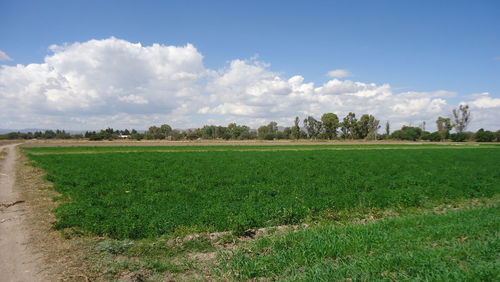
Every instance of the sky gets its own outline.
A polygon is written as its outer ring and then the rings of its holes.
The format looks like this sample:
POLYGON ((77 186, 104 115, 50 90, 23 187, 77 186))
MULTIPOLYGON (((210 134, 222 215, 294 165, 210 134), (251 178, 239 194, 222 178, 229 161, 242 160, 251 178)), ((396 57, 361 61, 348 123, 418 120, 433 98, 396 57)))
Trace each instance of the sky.
POLYGON ((418 126, 425 121, 429 130, 434 130, 437 116, 451 117, 451 110, 463 102, 471 107, 472 119, 469 130, 483 129, 500 130, 500 1, 242 1, 19 1, 1 0, 0 8, 0 128, 9 129, 37 128, 61 128, 71 130, 91 130, 109 127, 145 129, 151 125, 169 124, 176 128, 200 127, 206 124, 226 125, 231 122, 249 125, 254 128, 272 121, 284 126, 292 125, 295 116, 320 118, 323 113, 332 112, 342 118, 349 112, 372 114, 383 123, 390 121, 394 130, 404 125, 418 126))

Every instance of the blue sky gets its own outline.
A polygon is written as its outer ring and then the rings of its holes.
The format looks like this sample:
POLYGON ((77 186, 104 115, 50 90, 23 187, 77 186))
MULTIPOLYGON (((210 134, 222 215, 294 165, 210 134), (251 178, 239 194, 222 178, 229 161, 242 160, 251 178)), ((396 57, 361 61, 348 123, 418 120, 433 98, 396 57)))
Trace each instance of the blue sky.
MULTIPOLYGON (((254 58, 269 65, 264 68, 285 78, 300 74, 304 79, 304 83, 313 82, 318 86, 329 81, 328 71, 335 69, 346 69, 352 74, 348 79, 365 83, 390 84, 393 93, 409 91, 426 92, 444 90, 458 94, 445 100, 450 104, 461 102, 467 95, 487 92, 491 98, 500 98, 500 1, 436 1, 4 1, 0 2, 0 49, 13 60, 1 62, 4 66, 25 65, 44 62, 44 57, 52 54, 48 46, 86 42, 93 39, 101 40, 113 37, 133 43, 140 42, 144 47, 156 43, 168 46, 184 46, 191 42, 202 56, 205 68, 215 70, 227 68, 233 60, 254 58)), ((254 117, 262 120, 266 117, 254 117)))

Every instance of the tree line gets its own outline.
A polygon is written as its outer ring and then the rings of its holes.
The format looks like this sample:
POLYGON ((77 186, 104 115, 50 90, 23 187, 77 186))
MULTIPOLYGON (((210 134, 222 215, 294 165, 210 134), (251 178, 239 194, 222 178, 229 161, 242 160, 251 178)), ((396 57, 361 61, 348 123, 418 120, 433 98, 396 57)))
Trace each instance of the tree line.
POLYGON ((301 139, 313 139, 333 140, 337 139, 354 140, 385 140, 390 139, 415 141, 419 140, 438 141, 444 141, 449 140, 457 142, 469 141, 488 142, 496 141, 500 143, 500 130, 493 132, 481 129, 476 132, 470 132, 466 130, 471 121, 470 108, 466 105, 461 105, 457 108, 452 110, 452 118, 438 117, 436 121, 437 131, 431 132, 425 130, 425 121, 419 126, 405 126, 390 133, 390 123, 386 121, 384 133, 379 133, 380 121, 370 114, 364 114, 358 119, 355 113, 349 112, 341 121, 335 113, 325 113, 319 119, 309 116, 302 120, 298 116, 294 120, 293 126, 280 128, 274 121, 253 130, 248 126, 231 123, 226 126, 206 125, 200 128, 183 130, 173 129, 170 125, 152 126, 142 133, 134 129, 116 130, 109 128, 98 131, 87 131, 83 134, 71 134, 63 130, 49 130, 23 133, 19 132, 12 132, 0 135, 0 139, 74 139, 103 140, 112 140, 124 138, 138 140, 197 140, 201 139, 208 140, 247 140, 258 139, 262 140, 301 139), (456 131, 451 133, 452 128, 456 131))

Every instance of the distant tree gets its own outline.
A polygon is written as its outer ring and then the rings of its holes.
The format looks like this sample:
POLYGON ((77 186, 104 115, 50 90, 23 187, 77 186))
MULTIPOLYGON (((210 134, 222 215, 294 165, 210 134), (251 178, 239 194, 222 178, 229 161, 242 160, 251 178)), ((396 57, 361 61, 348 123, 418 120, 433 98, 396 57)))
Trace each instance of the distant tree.
POLYGON ((490 131, 486 131, 482 128, 478 130, 475 135, 475 140, 478 142, 493 142, 496 138, 495 133, 494 133, 490 131))
POLYGON ((449 134, 449 132, 452 128, 450 118, 438 117, 438 118, 436 121, 438 131, 441 137, 441 140, 444 140, 448 138, 449 134))
POLYGON ((171 126, 167 124, 164 124, 159 127, 155 126, 151 126, 144 134, 145 139, 151 140, 154 139, 165 139, 172 134, 172 130, 171 126))
POLYGON ((278 132, 278 139, 290 139, 291 137, 292 129, 289 127, 285 127, 282 132, 278 132))
POLYGON ((347 139, 354 139, 356 135, 357 131, 357 120, 355 114, 356 113, 349 112, 347 116, 345 117, 344 118, 342 124, 341 122, 341 126, 342 138, 347 139))
POLYGON ((52 130, 46 130, 43 135, 42 135, 44 139, 54 139, 56 137, 56 133, 52 130))
POLYGON ((237 140, 249 139, 250 137, 250 129, 249 127, 244 125, 240 126, 235 123, 231 123, 227 126, 226 131, 228 135, 229 135, 230 139, 237 140))
POLYGON ((441 134, 437 131, 431 133, 427 131, 423 131, 422 134, 421 138, 422 140, 426 140, 434 142, 440 141, 441 139, 441 134))
POLYGON ((460 105, 458 109, 453 109, 453 123, 452 125, 455 129, 457 133, 462 133, 466 129, 469 124, 471 120, 471 117, 468 105, 460 105))
POLYGON ((390 125, 389 121, 387 121, 385 127, 385 134, 386 138, 389 138, 390 136, 390 125))
POLYGON ((337 136, 337 130, 340 124, 339 119, 337 115, 333 113, 326 113, 322 115, 321 120, 322 121, 325 135, 326 138, 330 140, 336 138, 337 136))
POLYGON ((164 124, 160 126, 160 128, 161 138, 163 139, 169 136, 170 136, 170 134, 172 130, 171 126, 167 124, 164 124))
POLYGON ((291 129, 291 138, 295 139, 299 139, 301 136, 301 130, 299 124, 300 120, 298 116, 297 116, 294 121, 294 125, 291 129))
POLYGON ((497 130, 495 133, 496 138, 496 142, 500 142, 500 130, 497 130))
POLYGON ((368 139, 372 140, 376 139, 378 129, 380 128, 379 124, 379 120, 375 119, 375 117, 371 115, 365 114, 364 114, 357 123, 356 126, 356 138, 363 139, 367 138, 368 139))
POLYGON ((260 139, 271 140, 277 138, 277 131, 278 133, 277 123, 273 121, 274 122, 270 122, 267 126, 262 126, 258 128, 258 135, 260 139))
POLYGON ((190 129, 186 130, 186 138, 189 140, 194 140, 201 139, 202 133, 201 129, 199 128, 195 128, 197 129, 190 129))
POLYGON ((314 139, 318 138, 321 132, 322 128, 322 122, 317 120, 313 117, 312 116, 308 116, 303 122, 305 129, 306 127, 307 133, 309 138, 313 138, 314 139))
POLYGON ((415 141, 420 139, 422 135, 422 131, 420 127, 403 126, 400 130, 397 130, 392 133, 392 138, 402 140, 408 140, 415 141))
POLYGON ((467 138, 467 134, 463 132, 459 132, 457 133, 453 133, 449 135, 450 139, 454 142, 464 142, 467 138))

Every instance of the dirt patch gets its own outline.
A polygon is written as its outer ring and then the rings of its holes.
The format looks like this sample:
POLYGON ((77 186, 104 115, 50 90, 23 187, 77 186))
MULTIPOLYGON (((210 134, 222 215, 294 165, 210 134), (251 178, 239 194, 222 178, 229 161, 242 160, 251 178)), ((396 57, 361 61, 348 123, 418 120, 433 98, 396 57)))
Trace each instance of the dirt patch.
MULTIPOLYGON (((205 140, 183 141, 153 140, 143 140, 139 141, 129 140, 95 141, 81 140, 30 140, 23 144, 24 147, 63 147, 94 146, 98 147, 107 146, 233 146, 243 146, 247 145, 252 146, 259 146, 294 145, 360 145, 369 144, 374 145, 397 144, 410 145, 433 144, 448 144, 445 142, 415 142, 391 140, 368 141, 360 140, 274 140, 270 141, 260 140, 205 140)), ((460 143, 463 144, 470 144, 468 143, 460 143)))
POLYGON ((1 161, 2 165, 0 172, 0 271, 3 281, 45 281, 45 275, 41 266, 39 254, 35 253, 28 243, 29 239, 30 229, 26 219, 28 217, 29 211, 26 207, 24 199, 15 185, 16 175, 15 166, 18 153, 16 150, 16 144, 5 145, 1 148, 3 152, 1 161))

